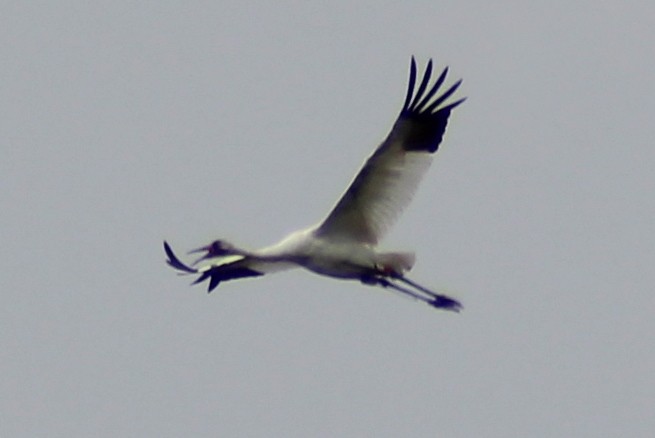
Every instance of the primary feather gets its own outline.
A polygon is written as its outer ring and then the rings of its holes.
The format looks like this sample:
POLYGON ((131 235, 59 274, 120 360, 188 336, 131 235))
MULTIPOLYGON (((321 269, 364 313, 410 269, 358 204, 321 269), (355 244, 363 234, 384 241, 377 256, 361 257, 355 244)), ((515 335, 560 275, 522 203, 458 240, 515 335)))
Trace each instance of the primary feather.
POLYGON ((401 212, 409 203, 422 177, 431 164, 433 153, 437 151, 443 137, 451 110, 466 99, 460 99, 447 105, 440 107, 443 102, 454 93, 461 83, 459 80, 440 96, 435 96, 447 75, 447 67, 441 74, 427 93, 425 92, 431 79, 432 61, 430 60, 418 89, 414 92, 416 81, 416 63, 412 57, 408 89, 404 105, 390 133, 367 161, 345 193, 316 232, 320 236, 336 240, 351 240, 376 245, 401 212))

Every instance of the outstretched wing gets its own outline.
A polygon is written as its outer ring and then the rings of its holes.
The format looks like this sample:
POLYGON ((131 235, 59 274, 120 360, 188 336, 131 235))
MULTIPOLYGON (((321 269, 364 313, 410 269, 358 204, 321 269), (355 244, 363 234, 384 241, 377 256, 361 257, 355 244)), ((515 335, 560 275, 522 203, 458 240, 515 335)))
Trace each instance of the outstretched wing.
POLYGON ((407 94, 402 110, 389 135, 367 161, 345 193, 325 220, 317 229, 317 235, 335 240, 343 240, 372 244, 376 244, 411 199, 423 175, 431 163, 433 153, 436 152, 442 140, 451 110, 466 100, 463 98, 447 105, 441 106, 457 89, 462 81, 458 81, 439 96, 437 92, 446 78, 448 68, 444 69, 432 86, 428 89, 432 71, 432 59, 428 63, 423 77, 415 93, 417 68, 415 60, 412 56, 407 94))
POLYGON ((220 282, 234 279, 264 275, 265 274, 249 267, 249 260, 243 256, 233 256, 217 257, 210 263, 197 269, 189 266, 180 261, 174 253, 168 243, 164 241, 164 248, 168 258, 167 263, 174 268, 184 274, 197 274, 200 276, 191 284, 197 284, 209 279, 208 293, 217 287, 220 282))

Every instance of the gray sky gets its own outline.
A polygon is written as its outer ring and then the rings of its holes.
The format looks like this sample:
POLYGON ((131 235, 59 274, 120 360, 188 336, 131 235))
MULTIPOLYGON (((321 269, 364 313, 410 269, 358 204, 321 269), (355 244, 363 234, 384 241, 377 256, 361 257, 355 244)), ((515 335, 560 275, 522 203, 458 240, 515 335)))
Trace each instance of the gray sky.
POLYGON ((655 324, 654 139, 655 85, 653 6, 647 1, 513 2, 361 2, 356 3, 234 2, 10 2, 0 13, 0 142, 3 154, 0 163, 0 346, 0 436, 192 436, 649 437, 655 429, 655 324), (366 158, 388 131, 404 99, 409 59, 414 53, 421 66, 432 56, 438 67, 451 65, 451 79, 465 78, 459 93, 470 99, 456 110, 437 158, 413 202, 385 242, 387 247, 417 251, 413 279, 456 296, 466 305, 462 315, 441 312, 375 288, 323 278, 303 271, 223 284, 210 296, 165 266, 161 242, 165 237, 180 251, 223 237, 251 247, 269 244, 291 231, 322 219, 366 158))

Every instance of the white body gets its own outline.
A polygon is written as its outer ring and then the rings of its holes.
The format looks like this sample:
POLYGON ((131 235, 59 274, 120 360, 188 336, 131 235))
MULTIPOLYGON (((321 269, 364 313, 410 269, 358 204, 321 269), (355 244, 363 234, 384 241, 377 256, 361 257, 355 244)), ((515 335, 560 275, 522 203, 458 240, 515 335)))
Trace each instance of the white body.
MULTIPOLYGON (((291 233, 278 243, 244 255, 252 259, 252 265, 255 270, 262 270, 268 272, 272 269, 277 271, 301 266, 319 274, 339 278, 359 278, 364 271, 371 270, 391 270, 402 273, 412 268, 415 256, 411 253, 378 253, 373 245, 359 243, 347 240, 341 241, 336 241, 319 236, 317 232, 318 226, 314 226, 309 228, 291 233)), ((211 267, 213 261, 209 258, 207 266, 211 267)))

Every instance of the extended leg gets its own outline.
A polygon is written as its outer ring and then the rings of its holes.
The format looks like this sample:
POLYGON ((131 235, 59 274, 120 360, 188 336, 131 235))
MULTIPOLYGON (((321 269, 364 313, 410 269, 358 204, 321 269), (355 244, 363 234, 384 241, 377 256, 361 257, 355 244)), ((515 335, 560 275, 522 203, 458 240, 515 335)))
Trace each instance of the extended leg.
POLYGON ((395 275, 393 278, 403 282, 428 295, 433 299, 428 303, 437 308, 441 308, 458 312, 463 308, 460 302, 456 300, 445 295, 437 294, 409 279, 400 275, 395 275))
MULTIPOLYGON (((435 294, 421 287, 416 287, 420 291, 424 293, 422 294, 412 290, 398 285, 392 282, 387 278, 379 276, 368 276, 360 279, 364 284, 379 285, 385 288, 390 288, 405 295, 434 307, 458 312, 460 310, 461 306, 456 300, 440 295, 435 294)), ((409 285, 414 286, 412 282, 406 281, 409 285)))
POLYGON ((429 299, 424 296, 417 293, 409 289, 400 286, 393 283, 387 279, 383 277, 374 277, 374 281, 370 282, 370 284, 376 284, 381 286, 385 288, 390 288, 394 290, 410 297, 416 300, 421 301, 427 304, 432 305, 432 299, 429 299))

